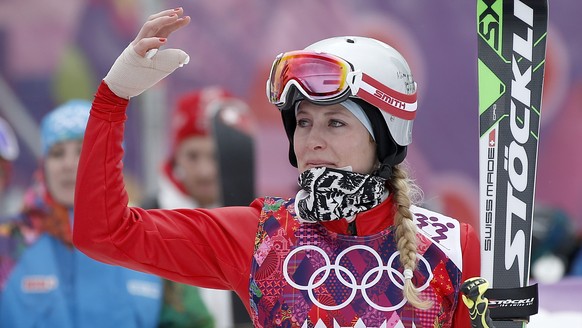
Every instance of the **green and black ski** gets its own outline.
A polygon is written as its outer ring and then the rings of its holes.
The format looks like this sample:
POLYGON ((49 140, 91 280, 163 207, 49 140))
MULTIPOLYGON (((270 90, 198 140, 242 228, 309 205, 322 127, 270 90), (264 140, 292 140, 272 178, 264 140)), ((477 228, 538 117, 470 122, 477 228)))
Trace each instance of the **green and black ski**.
POLYGON ((531 243, 541 108, 547 33, 547 0, 477 0, 479 111, 479 150, 480 228, 482 264, 481 275, 490 283, 491 289, 485 294, 489 300, 489 308, 496 327, 524 327, 531 314, 537 312, 537 286, 529 286, 531 243))

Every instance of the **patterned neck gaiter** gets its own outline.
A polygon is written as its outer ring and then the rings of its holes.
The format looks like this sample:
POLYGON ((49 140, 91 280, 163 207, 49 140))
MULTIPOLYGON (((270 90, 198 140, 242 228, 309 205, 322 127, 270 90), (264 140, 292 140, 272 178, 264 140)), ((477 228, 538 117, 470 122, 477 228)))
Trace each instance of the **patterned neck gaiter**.
POLYGON ((22 211, 25 215, 28 224, 40 233, 47 233, 61 241, 71 249, 73 246, 72 238, 71 219, 69 209, 55 201, 50 195, 47 189, 44 177, 41 171, 36 171, 34 177, 34 183, 25 193, 23 201, 23 207, 22 211))
POLYGON ((299 221, 306 223, 323 222, 337 220, 344 218, 350 222, 354 219, 356 214, 371 209, 385 200, 389 196, 385 185, 386 179, 381 177, 357 173, 340 169, 333 169, 321 167, 304 171, 299 177, 299 183, 301 190, 296 194, 295 206, 299 221))

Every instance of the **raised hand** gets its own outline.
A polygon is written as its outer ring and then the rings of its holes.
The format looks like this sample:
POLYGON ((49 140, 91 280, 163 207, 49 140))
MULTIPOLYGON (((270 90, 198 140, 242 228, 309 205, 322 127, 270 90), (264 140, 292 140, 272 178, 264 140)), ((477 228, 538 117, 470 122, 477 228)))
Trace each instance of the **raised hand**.
POLYGON ((140 94, 164 78, 178 68, 188 63, 189 57, 185 52, 179 49, 169 49, 159 50, 166 42, 170 34, 190 23, 190 16, 184 16, 182 7, 162 11, 149 17, 140 30, 136 37, 117 59, 104 80, 109 87, 117 96, 128 99, 140 94))

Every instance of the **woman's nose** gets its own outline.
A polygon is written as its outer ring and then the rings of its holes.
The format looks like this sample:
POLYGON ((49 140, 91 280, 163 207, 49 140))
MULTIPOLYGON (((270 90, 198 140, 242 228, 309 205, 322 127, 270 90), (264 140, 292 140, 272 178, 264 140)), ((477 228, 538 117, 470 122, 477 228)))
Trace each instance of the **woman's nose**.
POLYGON ((307 137, 307 141, 306 143, 309 149, 321 149, 325 148, 326 142, 326 140, 324 134, 321 130, 317 128, 312 128, 314 129, 311 129, 307 137))

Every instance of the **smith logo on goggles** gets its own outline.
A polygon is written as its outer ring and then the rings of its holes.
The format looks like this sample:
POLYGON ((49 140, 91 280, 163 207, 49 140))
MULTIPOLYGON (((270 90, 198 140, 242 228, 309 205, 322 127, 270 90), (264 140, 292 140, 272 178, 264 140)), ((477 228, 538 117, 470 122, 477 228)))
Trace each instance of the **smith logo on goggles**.
POLYGON ((416 114, 417 102, 416 92, 409 95, 401 93, 386 86, 360 70, 354 70, 353 66, 345 60, 334 55, 309 51, 293 51, 278 55, 273 63, 267 85, 267 96, 270 102, 280 109, 287 108, 291 105, 286 102, 294 100, 287 97, 292 85, 306 98, 317 105, 323 105, 339 103, 351 96, 356 96, 375 106, 381 110, 404 120, 413 120, 416 114))

